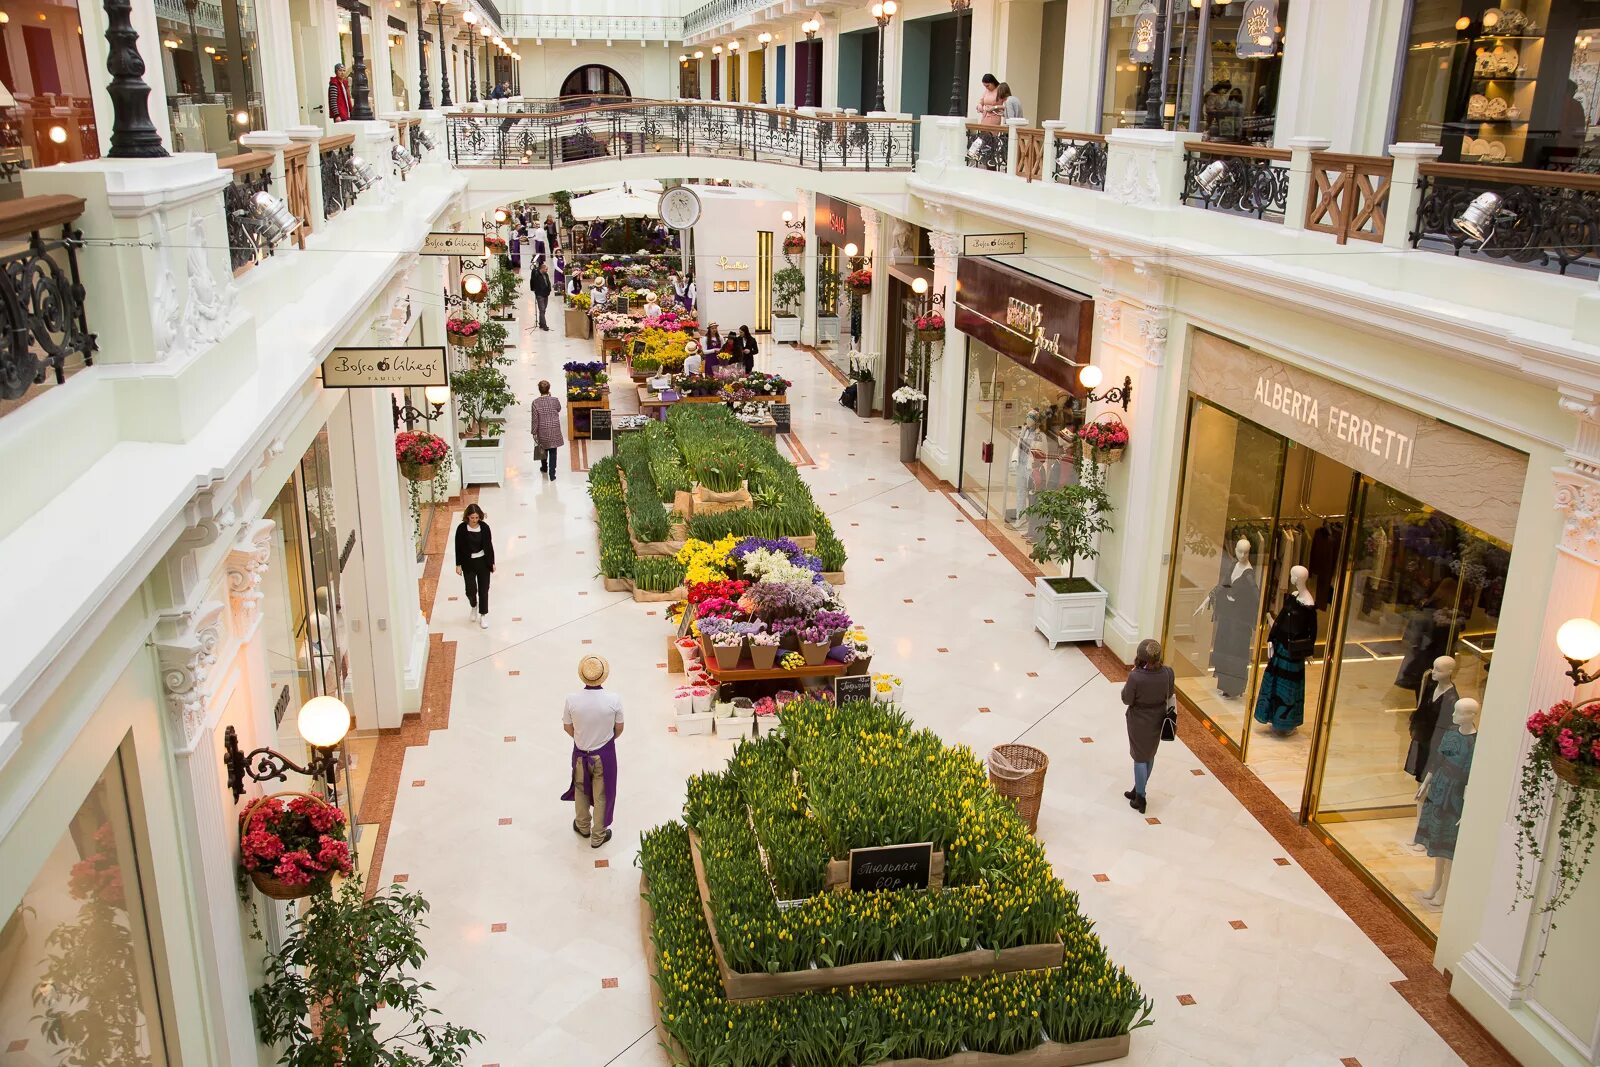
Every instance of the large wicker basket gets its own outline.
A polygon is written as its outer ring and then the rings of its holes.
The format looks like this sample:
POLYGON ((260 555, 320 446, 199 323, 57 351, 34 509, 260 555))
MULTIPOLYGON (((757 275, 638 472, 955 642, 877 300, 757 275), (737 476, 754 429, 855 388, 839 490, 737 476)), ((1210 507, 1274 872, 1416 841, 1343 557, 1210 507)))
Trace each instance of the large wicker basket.
MULTIPOLYGON (((272 899, 283 901, 298 899, 311 896, 325 888, 332 881, 332 871, 322 877, 303 885, 291 885, 266 871, 255 870, 247 872, 254 886, 264 895, 272 899)), ((304 796, 327 804, 326 798, 302 792, 287 791, 259 797, 251 801, 240 815, 239 821, 241 834, 248 824, 250 814, 254 807, 270 799, 304 796)))
POLYGON ((1003 744, 991 750, 988 762, 990 784, 999 795, 1012 801, 1030 833, 1035 833, 1048 763, 1048 756, 1037 748, 1019 744, 1003 744))
POLYGON ((1551 759, 1552 770, 1557 778, 1577 788, 1600 788, 1600 772, 1589 771, 1562 757, 1553 755, 1551 759))

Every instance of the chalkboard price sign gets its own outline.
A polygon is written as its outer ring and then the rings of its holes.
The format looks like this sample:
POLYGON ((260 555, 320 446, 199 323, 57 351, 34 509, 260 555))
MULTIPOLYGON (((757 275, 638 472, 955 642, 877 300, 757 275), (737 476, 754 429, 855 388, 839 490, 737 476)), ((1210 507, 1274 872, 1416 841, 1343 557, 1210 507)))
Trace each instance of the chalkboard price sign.
POLYGON ((589 411, 590 433, 591 440, 610 440, 613 438, 611 412, 608 408, 594 408, 589 411))
POLYGON ((776 424, 776 434, 791 434, 792 409, 790 404, 784 403, 773 403, 770 407, 771 416, 776 424))
POLYGON ((647 344, 644 340, 640 339, 632 342, 632 355, 635 357, 643 356, 647 350, 647 344))
POLYGON ((852 892, 890 891, 909 889, 926 889, 929 885, 933 860, 933 846, 931 842, 851 850, 849 857, 849 887, 852 892))
POLYGON ((842 705, 849 701, 866 701, 871 699, 872 689, 872 680, 870 675, 841 675, 834 678, 836 704, 842 705))

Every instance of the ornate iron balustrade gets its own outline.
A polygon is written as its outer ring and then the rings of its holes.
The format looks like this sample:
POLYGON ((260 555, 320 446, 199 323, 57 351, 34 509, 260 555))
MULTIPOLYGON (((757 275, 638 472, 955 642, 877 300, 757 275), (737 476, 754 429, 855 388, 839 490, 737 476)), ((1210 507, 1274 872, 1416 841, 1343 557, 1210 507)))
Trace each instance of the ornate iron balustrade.
POLYGON ((1186 151, 1182 202, 1187 205, 1281 223, 1287 208, 1289 150, 1207 143, 1186 151))
POLYGON ((65 383, 70 357, 81 357, 83 367, 92 365, 97 337, 86 329, 85 297, 75 253, 82 244, 81 233, 72 225, 84 210, 83 198, 55 195, 20 199, 0 205, 0 298, 0 400, 13 401, 22 398, 33 386, 45 383, 48 371, 58 385, 65 383), (43 234, 59 225, 60 237, 48 238, 43 234))
POLYGON ((620 15, 579 15, 511 14, 505 16, 502 25, 504 36, 515 39, 664 41, 677 42, 683 40, 685 20, 679 17, 620 15))
POLYGON ((1312 180, 1311 194, 1307 201, 1305 229, 1334 234, 1339 244, 1355 239, 1381 243, 1384 239, 1393 162, 1388 158, 1318 152, 1312 155, 1310 176, 1312 180))
POLYGON ((804 116, 795 112, 728 103, 644 101, 558 112, 497 115, 454 114, 448 118, 450 158, 460 167, 556 167, 601 159, 637 155, 703 156, 765 162, 827 170, 909 170, 915 168, 915 121, 837 116, 804 116))
POLYGON ((967 128, 967 146, 965 152, 965 164, 969 167, 992 172, 1003 173, 1007 170, 1008 148, 1008 127, 968 123, 967 128))
POLYGON ((1090 189, 1103 190, 1107 171, 1107 147, 1103 135, 1088 133, 1072 133, 1058 131, 1052 153, 1052 182, 1090 189))
POLYGON ((356 194, 344 176, 352 165, 354 135, 346 134, 325 140, 320 145, 321 184, 323 194, 324 218, 331 218, 355 202, 356 194))
POLYGON ((1417 215, 1410 239, 1414 248, 1506 261, 1520 266, 1590 277, 1600 274, 1600 175, 1425 162, 1420 168, 1417 215), (1488 215, 1492 225, 1481 242, 1455 225, 1474 200, 1488 192, 1500 198, 1488 215))
POLYGON ((249 153, 218 160, 218 166, 233 171, 233 180, 223 191, 225 218, 229 244, 231 267, 236 276, 273 253, 273 247, 259 240, 257 232, 249 223, 254 210, 254 200, 257 194, 270 191, 272 155, 268 153, 249 153))
POLYGON ((754 11, 769 5, 765 0, 711 0, 689 13, 683 20, 683 33, 685 38, 703 32, 746 13, 754 11))

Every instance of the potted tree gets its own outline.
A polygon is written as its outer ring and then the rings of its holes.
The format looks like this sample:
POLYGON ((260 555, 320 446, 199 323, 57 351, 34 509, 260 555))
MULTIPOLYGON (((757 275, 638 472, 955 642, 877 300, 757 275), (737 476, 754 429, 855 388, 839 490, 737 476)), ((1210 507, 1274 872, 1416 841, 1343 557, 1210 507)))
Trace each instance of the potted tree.
POLYGON ((1051 648, 1064 641, 1102 641, 1108 593, 1091 579, 1075 576, 1075 562, 1098 557, 1097 539, 1100 533, 1113 531, 1109 518, 1112 508, 1104 487, 1103 470, 1090 459, 1080 464, 1080 483, 1039 492, 1022 515, 1036 523, 1036 538, 1031 556, 1037 562, 1066 566, 1066 577, 1036 577, 1034 621, 1037 629, 1049 640, 1051 648))
POLYGON ((328 1064, 409 1065, 413 1067, 456 1067, 483 1035, 444 1021, 422 998, 434 988, 414 975, 427 956, 421 934, 429 905, 421 895, 390 885, 367 900, 361 879, 352 877, 334 891, 318 893, 305 913, 292 917, 281 947, 266 956, 264 984, 251 995, 259 1037, 264 1044, 282 1048, 278 1063, 301 1067, 328 1064))
POLYGON ((509 257, 501 254, 498 258, 496 269, 489 277, 489 301, 491 317, 506 320, 514 317, 514 306, 520 294, 520 275, 510 267, 509 257))
POLYGON ((451 389, 461 426, 462 461, 461 472, 463 485, 489 483, 504 484, 505 459, 504 436, 505 424, 504 413, 515 401, 515 396, 502 370, 502 365, 510 361, 497 355, 483 360, 476 366, 459 371, 451 377, 451 389))
POLYGON ((798 343, 800 339, 800 324, 799 307, 805 291, 804 270, 799 266, 792 263, 773 274, 773 300, 775 311, 773 317, 772 340, 779 343, 798 343))

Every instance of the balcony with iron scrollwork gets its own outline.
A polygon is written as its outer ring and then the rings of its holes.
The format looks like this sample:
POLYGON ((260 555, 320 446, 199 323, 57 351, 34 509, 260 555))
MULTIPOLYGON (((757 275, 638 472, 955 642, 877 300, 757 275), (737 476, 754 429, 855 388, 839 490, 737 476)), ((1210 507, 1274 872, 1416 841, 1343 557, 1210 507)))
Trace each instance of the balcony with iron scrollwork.
POLYGON ((677 42, 683 40, 685 19, 679 17, 600 14, 569 15, 543 14, 508 14, 502 22, 504 36, 515 39, 641 41, 660 41, 677 42))
POLYGON ((65 384, 70 375, 92 364, 98 341, 88 329, 85 308, 86 291, 79 274, 77 255, 83 237, 74 224, 84 209, 84 200, 75 196, 51 195, 22 198, 0 204, 0 321, 4 331, 0 341, 0 413, 6 413, 45 389, 65 384))
POLYGON ((997 173, 1005 173, 1008 165, 1009 137, 1007 127, 968 122, 966 130, 965 164, 968 168, 997 173))
POLYGON ((1290 150, 1207 142, 1191 146, 1185 153, 1182 202, 1189 206, 1281 223, 1288 208, 1290 150))
POLYGON ((1105 136, 1098 134, 1057 130, 1050 146, 1051 180, 1056 183, 1088 189, 1104 190, 1108 158, 1105 136))
POLYGON ((358 192, 349 178, 354 166, 354 135, 345 134, 323 140, 320 144, 321 182, 323 197, 324 217, 330 219, 355 203, 358 192))
POLYGON ((835 115, 804 115, 789 110, 715 102, 637 101, 555 112, 534 112, 486 116, 461 114, 448 117, 449 156, 457 166, 472 168, 549 168, 634 156, 685 156, 761 162, 828 171, 910 171, 916 162, 914 121, 835 115))
POLYGON ((1432 162, 1419 165, 1416 218, 1409 239, 1414 248, 1587 278, 1600 277, 1600 175, 1432 162))
POLYGON ((233 181, 223 189, 224 212, 227 227, 231 266, 236 277, 273 253, 273 245, 260 239, 252 224, 257 194, 272 192, 272 154, 267 152, 253 152, 218 160, 218 166, 233 172, 233 181))

